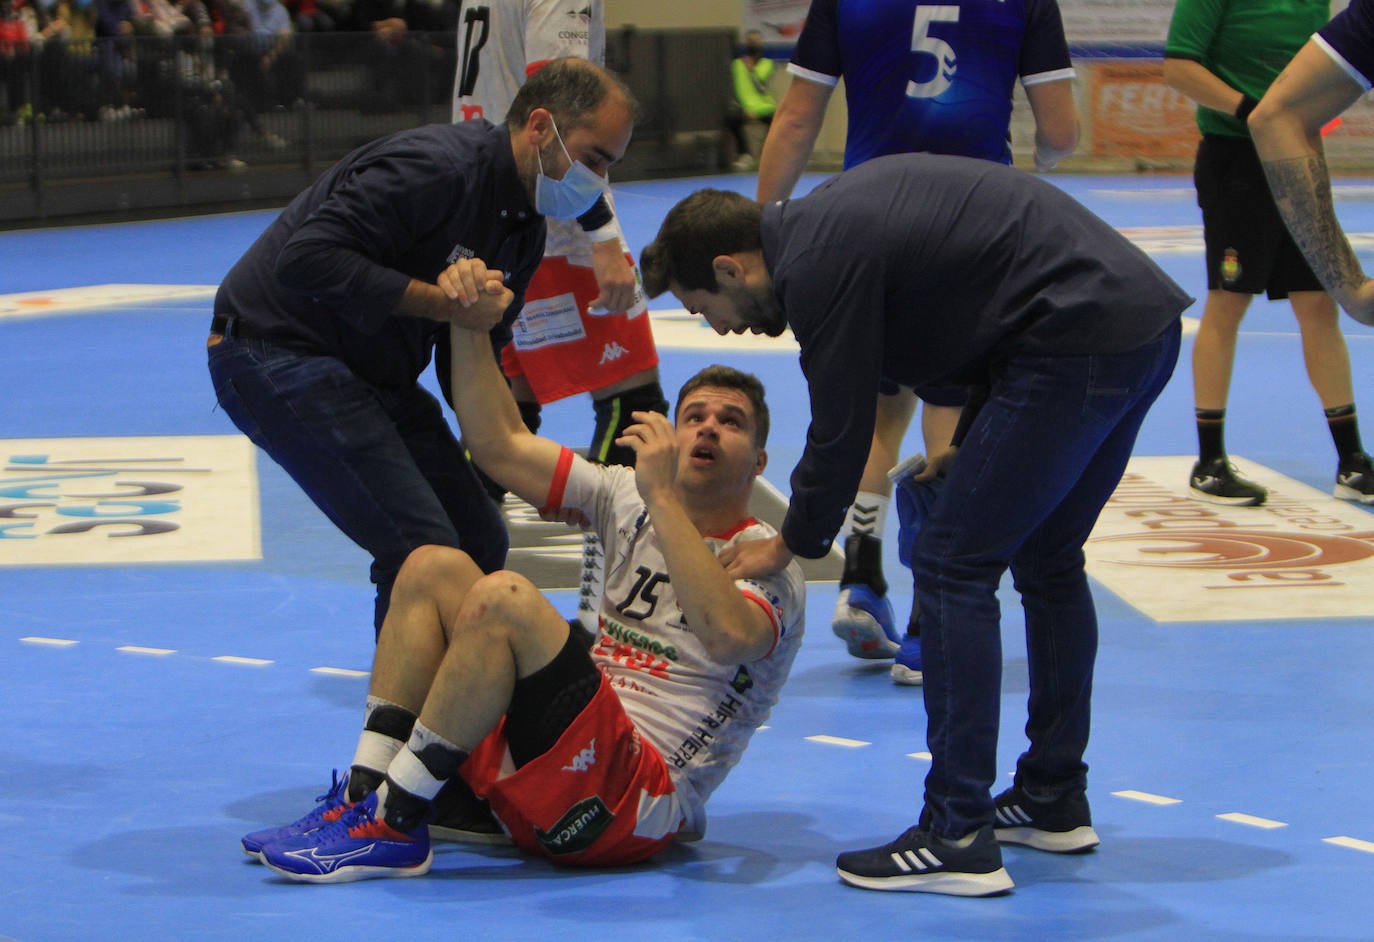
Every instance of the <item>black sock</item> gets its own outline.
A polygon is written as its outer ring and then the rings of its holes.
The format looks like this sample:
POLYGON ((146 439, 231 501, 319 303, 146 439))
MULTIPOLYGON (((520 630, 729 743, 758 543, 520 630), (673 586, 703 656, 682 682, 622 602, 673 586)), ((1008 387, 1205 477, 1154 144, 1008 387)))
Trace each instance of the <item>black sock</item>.
POLYGON ((1342 469, 1358 462, 1365 457, 1362 445, 1355 405, 1353 403, 1324 410, 1330 433, 1337 452, 1340 465, 1342 469))
POLYGON ((1224 435, 1225 409, 1195 409, 1195 417, 1199 446, 1199 461, 1206 462, 1225 457, 1224 435))
POLYGON ((880 539, 864 533, 852 533, 844 542, 845 564, 840 583, 841 587, 857 584, 865 584, 880 596, 886 594, 888 588, 882 569, 882 544, 880 539))
POLYGON ((421 724, 416 722, 409 741, 388 767, 384 797, 384 819, 389 826, 404 833, 409 833, 428 820, 432 812, 432 800, 468 757, 468 752, 421 724))

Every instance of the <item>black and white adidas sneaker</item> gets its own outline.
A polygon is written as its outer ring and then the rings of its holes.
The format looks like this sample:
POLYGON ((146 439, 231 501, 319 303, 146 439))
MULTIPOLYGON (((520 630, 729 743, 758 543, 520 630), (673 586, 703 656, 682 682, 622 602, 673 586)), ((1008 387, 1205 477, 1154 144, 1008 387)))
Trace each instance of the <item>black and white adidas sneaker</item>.
POLYGON ((960 896, 989 896, 1006 892, 1015 885, 1002 865, 1000 847, 990 825, 985 826, 961 842, 946 842, 918 825, 909 829, 891 843, 870 849, 843 853, 837 859, 837 871, 842 881, 856 887, 875 890, 921 892, 960 896))

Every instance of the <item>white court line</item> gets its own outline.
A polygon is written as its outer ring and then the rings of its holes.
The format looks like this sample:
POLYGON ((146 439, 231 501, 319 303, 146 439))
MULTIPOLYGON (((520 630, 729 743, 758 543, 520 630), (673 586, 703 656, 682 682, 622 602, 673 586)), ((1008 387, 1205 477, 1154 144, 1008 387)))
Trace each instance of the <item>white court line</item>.
POLYGON ((233 656, 225 656, 212 657, 214 661, 231 664, 250 666, 265 666, 274 663, 273 660, 233 656))
POLYGON ((1343 836, 1324 838, 1323 842, 1363 852, 1374 854, 1374 842, 1367 841, 1343 836))
POLYGON ((317 673, 336 676, 357 677, 368 677, 370 672, 352 669, 329 667, 316 667, 310 669, 312 673, 317 673))
POLYGON ((853 748, 868 746, 870 742, 860 740, 824 735, 805 736, 808 741, 824 744, 841 746, 853 748))
POLYGON ((1249 826, 1265 829, 1274 829, 1288 826, 1286 822, 1274 820, 1242 813, 1224 813, 1216 816, 1218 819, 1249 826))
MULTIPOLYGON (((1242 813, 1234 812, 1216 815, 1219 820, 1265 829, 1286 828, 1288 823, 1242 813)), ((1136 790, 1121 790, 1110 793, 1117 797, 1159 806, 1178 804, 1183 800, 1136 790)), ((1345 836, 1322 838, 1325 843, 1374 855, 1374 842, 1345 836)), ((805 736, 807 741, 850 748, 857 748, 873 745, 869 741, 826 735, 805 736)), ((210 659, 223 663, 247 666, 267 666, 275 662, 268 659, 223 655, 210 659)), ((19 638, 20 642, 58 647, 70 647, 79 644, 77 640, 31 636, 19 638)), ((162 656, 178 653, 175 649, 170 649, 128 645, 115 648, 120 652, 162 656)), ((311 672, 333 676, 368 677, 370 672, 336 667, 315 667, 311 672)), ((911 758, 929 761, 932 755, 928 752, 914 752, 905 754, 911 758)))
POLYGON ((1112 791, 1113 796, 1161 806, 1181 803, 1181 800, 1164 796, 1133 790, 1112 791))

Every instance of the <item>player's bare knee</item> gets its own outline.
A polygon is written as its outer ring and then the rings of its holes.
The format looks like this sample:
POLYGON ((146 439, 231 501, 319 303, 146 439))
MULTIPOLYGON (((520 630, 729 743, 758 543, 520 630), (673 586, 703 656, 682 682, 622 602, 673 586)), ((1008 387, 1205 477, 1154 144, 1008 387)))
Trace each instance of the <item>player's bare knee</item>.
POLYGON ((466 569, 476 569, 476 565, 466 553, 456 548, 438 545, 423 545, 412 551, 405 560, 397 577, 393 594, 400 592, 427 592, 438 586, 451 584, 457 576, 466 569))
POLYGON ((509 570, 501 570, 481 577, 474 583, 465 598, 457 622, 458 630, 505 633, 522 630, 535 606, 548 605, 539 589, 528 578, 509 570))

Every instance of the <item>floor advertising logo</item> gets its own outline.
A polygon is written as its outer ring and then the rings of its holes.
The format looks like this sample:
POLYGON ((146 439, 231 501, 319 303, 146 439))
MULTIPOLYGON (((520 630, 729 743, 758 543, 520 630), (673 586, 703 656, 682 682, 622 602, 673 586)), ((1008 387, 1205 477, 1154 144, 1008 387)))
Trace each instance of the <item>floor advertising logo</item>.
POLYGON ((115 307, 182 302, 194 302, 199 306, 213 298, 217 286, 118 284, 106 284, 89 286, 20 293, 0 294, 0 320, 50 316, 63 314, 96 313, 115 307))
POLYGON ((1269 489, 1268 499, 1260 507, 1232 507, 1198 501, 1189 497, 1187 483, 1193 457, 1134 457, 1086 545, 1089 573, 1140 611, 1159 622, 1198 621, 1252 621, 1367 616, 1374 613, 1374 516, 1368 511, 1246 460, 1233 458, 1240 475, 1269 489))
POLYGON ((243 436, 176 436, 172 437, 83 438, 0 440, 0 566, 67 565, 107 565, 261 559, 259 502, 255 447, 243 436))

